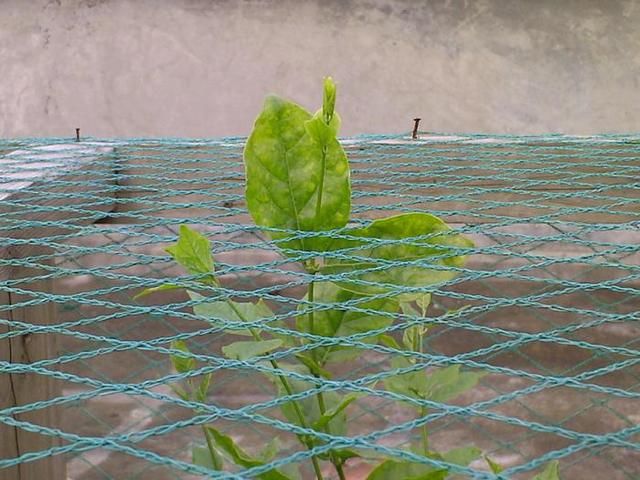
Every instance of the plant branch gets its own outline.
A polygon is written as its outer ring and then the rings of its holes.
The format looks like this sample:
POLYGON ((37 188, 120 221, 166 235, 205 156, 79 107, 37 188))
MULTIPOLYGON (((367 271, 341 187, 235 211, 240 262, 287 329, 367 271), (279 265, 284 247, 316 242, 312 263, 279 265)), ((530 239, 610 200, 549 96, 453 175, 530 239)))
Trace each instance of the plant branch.
MULTIPOLYGON (((423 445, 424 455, 428 455, 429 450, 428 429, 426 424, 424 424, 421 429, 422 443, 423 445)), ((421 407, 420 415, 423 419, 427 414, 427 410, 425 406, 421 407)))
POLYGON ((216 453, 213 445, 211 440, 209 432, 207 430, 205 425, 202 425, 202 430, 204 434, 206 442, 210 457, 211 457, 212 464, 216 465, 215 457, 216 459, 216 453))
MULTIPOLYGON (((291 403, 302 428, 309 428, 309 426, 304 415, 296 401, 291 401, 291 403)), ((294 392, 288 380, 284 375, 276 374, 287 394, 287 395, 292 396, 294 392)), ((324 480, 320 467, 317 456, 312 456, 311 458, 313 467, 317 480, 324 480)), ((227 302, 230 307, 243 322, 247 320, 231 301, 227 300, 227 302)), ((260 341, 263 339, 258 332, 253 328, 248 328, 248 329, 255 341, 260 341)), ((269 360, 270 363, 274 369, 280 370, 279 363, 275 360, 269 360)), ((306 441, 301 440, 305 447, 311 450, 312 448, 306 441)))
POLYGON ((316 213, 315 211, 316 218, 319 218, 321 209, 323 195, 324 189, 324 183, 326 172, 326 164, 327 146, 323 144, 322 149, 321 172, 319 183, 318 192, 316 202, 316 213))
MULTIPOLYGON (((424 332, 422 328, 418 328, 414 337, 417 343, 415 350, 419 352, 419 353, 423 353, 424 336, 424 332)), ((421 427, 421 432, 424 454, 428 455, 429 450, 428 429, 426 423, 421 427)), ((420 413, 421 419, 427 415, 427 408, 422 405, 420 413)), ((423 317, 425 312, 423 310, 423 317)))
MULTIPOLYGON (((333 451, 329 451, 331 462, 334 466, 340 480, 346 480, 344 472, 342 468, 342 463, 340 458, 334 455, 333 451)), ((324 415, 326 412, 326 406, 323 393, 322 391, 318 391, 316 395, 317 400, 320 413, 320 415, 324 415)), ((308 313, 309 321, 309 329, 312 334, 315 334, 314 321, 314 311, 313 309, 308 313)), ((309 303, 313 304, 314 300, 314 286, 315 282, 313 281, 309 284, 308 299, 309 303)), ((317 271, 317 265, 313 260, 307 263, 307 269, 315 274, 317 271)), ((311 355, 314 362, 317 362, 315 349, 310 349, 311 355)), ((327 433, 331 434, 329 422, 323 430, 327 433)), ((317 384, 315 388, 320 388, 317 384)), ((315 373, 314 376, 319 377, 315 373)))

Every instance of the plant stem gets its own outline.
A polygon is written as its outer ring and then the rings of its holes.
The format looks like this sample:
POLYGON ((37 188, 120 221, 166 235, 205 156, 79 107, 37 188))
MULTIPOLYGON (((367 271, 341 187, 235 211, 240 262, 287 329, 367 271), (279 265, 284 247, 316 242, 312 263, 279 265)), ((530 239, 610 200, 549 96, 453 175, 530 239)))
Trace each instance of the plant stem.
MULTIPOLYGON (((308 314, 309 322, 309 331, 315 335, 314 320, 314 312, 313 308, 308 314)), ((315 282, 312 281, 309 286, 308 293, 308 299, 309 303, 313 304, 314 300, 314 286, 315 282)), ((316 353, 314 349, 311 349, 311 356, 314 361, 316 361, 316 353)))
MULTIPOLYGON (((341 461, 338 457, 337 459, 333 453, 334 452, 330 452, 331 463, 333 464, 340 480, 346 480, 341 461)), ((321 415, 324 415, 326 411, 326 404, 325 404, 323 392, 319 391, 316 395, 319 409, 321 415)), ((314 323, 314 310, 313 309, 308 313, 309 319, 309 329, 312 334, 315 334, 314 323)), ((308 300, 312 305, 314 301, 314 281, 312 281, 309 286, 308 295, 308 300)), ((306 267, 315 274, 317 270, 317 266, 314 262, 310 262, 306 267)), ((317 362, 316 352, 313 348, 311 351, 311 356, 314 362, 317 362)), ((326 433, 331 434, 329 425, 328 423, 324 429, 326 433)), ((314 376, 319 377, 315 373, 314 376)), ((320 388, 318 385, 316 388, 320 388)))
MULTIPOLYGON (((299 405, 294 400, 291 403, 294 409, 299 420, 300 424, 303 428, 309 428, 303 413, 300 409, 299 405)), ((311 458, 314 471, 317 479, 319 480, 323 480, 323 476, 321 472, 320 467, 317 456, 312 456, 311 458)), ((286 377, 278 375, 283 387, 289 396, 293 395, 293 390, 290 385, 286 377)), ((270 362, 274 369, 279 369, 278 363, 274 360, 271 360, 270 362)), ((312 447, 311 448, 304 440, 303 442, 310 451, 312 447)))
MULTIPOLYGON (((429 451, 428 430, 427 426, 428 425, 424 424, 421 429, 422 440, 423 446, 424 454, 427 455, 429 451)), ((421 407, 421 411, 420 413, 421 417, 425 417, 427 413, 427 411, 426 407, 421 407)))
MULTIPOLYGON (((291 401, 291 403, 302 428, 308 429, 309 426, 300 407, 296 401, 291 401)), ((276 374, 287 394, 287 395, 292 396, 294 392, 287 378, 282 375, 276 374)), ((311 458, 313 467, 317 480, 324 480, 317 457, 313 455, 311 458)), ((246 321, 245 318, 232 302, 227 300, 227 302, 230 307, 242 321, 246 321)), ((261 341, 262 339, 259 333, 253 328, 248 328, 248 329, 255 341, 261 341)), ((280 370, 279 363, 275 360, 269 360, 270 363, 274 369, 280 370)), ((304 445, 310 450, 313 448, 305 441, 301 440, 304 445)))
MULTIPOLYGON (((215 450, 208 431, 205 424, 201 426, 206 441, 207 447, 210 457, 212 463, 216 469, 219 468, 215 450)), ((194 389, 194 384, 191 379, 187 380, 189 386, 190 394, 190 400, 193 401, 197 399, 193 393, 194 389)))
MULTIPOLYGON (((424 454, 428 455, 429 450, 428 429, 426 423, 421 427, 421 432, 424 454)), ((422 328, 418 328, 416 334, 413 338, 417 340, 417 344, 415 350, 419 352, 419 353, 423 353, 424 334, 422 328)), ((427 408, 423 406, 421 407, 420 416, 425 417, 427 413, 427 408)))
POLYGON ((202 425, 202 429, 204 434, 207 445, 208 450, 210 455, 212 464, 215 466, 217 462, 216 461, 216 454, 209 434, 207 430, 205 425, 202 425))
POLYGON ((319 182, 317 198, 316 203, 316 218, 318 218, 321 210, 325 176, 326 174, 326 161, 327 149, 328 151, 327 145, 323 145, 322 148, 321 169, 321 173, 319 182))

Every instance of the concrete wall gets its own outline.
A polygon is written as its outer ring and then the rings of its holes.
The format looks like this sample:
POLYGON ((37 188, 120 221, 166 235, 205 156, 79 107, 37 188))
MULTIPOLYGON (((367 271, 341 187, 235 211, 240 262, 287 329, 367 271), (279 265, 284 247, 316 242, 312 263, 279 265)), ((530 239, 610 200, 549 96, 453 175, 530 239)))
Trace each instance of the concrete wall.
POLYGON ((339 109, 343 116, 344 134, 405 132, 410 129, 413 116, 421 116, 426 130, 532 133, 545 132, 587 133, 640 131, 640 2, 632 0, 554 0, 402 1, 380 0, 323 1, 107 0, 0 0, 0 137, 72 135, 76 126, 89 136, 174 136, 205 137, 247 134, 266 94, 272 92, 294 98, 310 109, 319 105, 321 78, 331 73, 339 84, 339 109))

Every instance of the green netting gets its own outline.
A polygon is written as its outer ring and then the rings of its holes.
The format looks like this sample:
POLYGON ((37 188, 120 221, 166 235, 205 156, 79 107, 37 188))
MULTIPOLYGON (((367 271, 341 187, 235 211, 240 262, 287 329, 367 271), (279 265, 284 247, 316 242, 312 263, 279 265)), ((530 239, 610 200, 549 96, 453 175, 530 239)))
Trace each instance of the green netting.
MULTIPOLYGON (((417 289, 405 287, 372 296, 375 301, 415 291, 434 295, 425 320, 421 315, 389 313, 356 297, 337 305, 315 304, 302 297, 309 283, 319 279, 300 268, 309 252, 283 258, 265 233, 253 225, 244 205, 243 137, 214 140, 152 139, 103 140, 27 139, 0 141, 0 399, 0 441, 8 431, 31 432, 32 447, 8 457, 0 444, 0 471, 63 457, 69 479, 124 479, 255 478, 275 467, 298 464, 303 478, 314 478, 310 458, 332 449, 346 448, 439 466, 439 461, 413 453, 409 447, 427 424, 430 444, 442 451, 473 444, 506 469, 494 475, 481 458, 466 466, 448 466, 457 478, 530 478, 552 460, 559 460, 562 479, 607 478, 611 480, 640 478, 640 328, 640 140, 634 136, 573 137, 553 135, 535 137, 431 134, 414 141, 396 136, 367 136, 343 140, 352 168, 353 222, 364 224, 396 212, 434 213, 475 241, 464 267, 441 266, 460 274, 453 279, 417 289), (191 288, 198 282, 172 261, 163 249, 175 242, 181 224, 187 224, 210 238, 221 286, 207 289, 210 299, 264 300, 275 313, 254 324, 268 332, 293 336, 298 346, 279 348, 255 360, 231 360, 220 348, 239 338, 192 313, 198 302, 177 289, 134 300, 140 290, 169 282, 191 288), (371 332, 332 337, 300 333, 291 328, 296 310, 321 312, 331 310, 391 319, 375 332, 399 340, 407 326, 429 324, 425 353, 403 352, 385 342, 370 343, 371 332), (413 359, 409 372, 453 365, 487 373, 476 387, 447 402, 420 401, 387 390, 385 380, 402 373, 389 362, 400 354, 413 359), (191 463, 191 446, 202 442, 201 424, 212 424, 252 455, 278 436, 281 450, 264 464, 220 473, 191 463), (350 422, 344 435, 299 426, 283 417, 280 406, 292 399, 305 399, 320 392, 361 393, 346 409, 350 422), (331 379, 275 368, 267 359, 285 364, 297 354, 337 344, 360 347, 358 356, 331 366, 331 379), (170 388, 213 373, 206 403, 180 399, 170 388), (193 371, 177 374, 170 361, 173 340, 185 340, 198 367, 193 371), (265 375, 274 372, 309 383, 308 390, 282 397, 265 375), (26 400, 11 389, 26 378, 40 386, 48 378, 53 388, 35 392, 26 400), (300 447, 296 434, 319 440, 311 451, 300 447), (42 448, 39 440, 54 437, 58 443, 42 448), (18 340, 30 354, 15 354, 18 340), (426 407, 420 416, 411 404, 426 407)), ((356 457, 345 464, 347 479, 365 478, 372 465, 356 457)), ((327 282, 349 279, 349 271, 324 277, 327 282)), ((372 268, 385 270, 401 262, 381 261, 372 268)), ((325 479, 335 474, 327 461, 321 461, 325 479)), ((341 258, 357 257, 359 252, 345 249, 341 258)), ((293 239, 307 234, 290 231, 293 239)))

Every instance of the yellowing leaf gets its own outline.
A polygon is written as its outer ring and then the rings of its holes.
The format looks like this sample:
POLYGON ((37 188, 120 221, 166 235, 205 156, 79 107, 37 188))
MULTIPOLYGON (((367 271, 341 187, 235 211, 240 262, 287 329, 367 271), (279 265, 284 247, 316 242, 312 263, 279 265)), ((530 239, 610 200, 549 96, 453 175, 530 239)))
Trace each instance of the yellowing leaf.
MULTIPOLYGON (((356 239, 336 239, 330 245, 331 250, 344 250, 343 255, 351 255, 353 259, 329 259, 321 271, 328 274, 344 274, 338 283, 344 288, 360 294, 371 294, 382 293, 398 287, 421 287, 450 280, 459 274, 452 268, 461 267, 464 263, 465 257, 455 251, 460 248, 469 248, 474 245, 469 239, 452 231, 448 225, 437 217, 426 213, 409 213, 374 221, 367 227, 350 230, 344 233, 356 239), (422 265, 393 265, 399 262, 418 262, 422 265), (376 244, 376 240, 384 240, 386 244, 376 244)), ((403 291, 403 300, 413 297, 403 291)), ((415 299, 423 297, 424 293, 415 293, 415 299)))
MULTIPOLYGON (((350 211, 350 189, 348 160, 336 137, 318 124, 319 137, 314 139, 307 131, 307 124, 313 117, 299 105, 272 95, 266 99, 262 113, 258 116, 253 130, 245 145, 244 156, 247 183, 245 194, 249 211, 257 226, 297 231, 320 232, 346 226, 350 211)), ((316 236, 283 241, 291 235, 286 232, 273 231, 268 233, 283 248, 291 249, 323 251, 329 240, 320 233, 316 236)))

